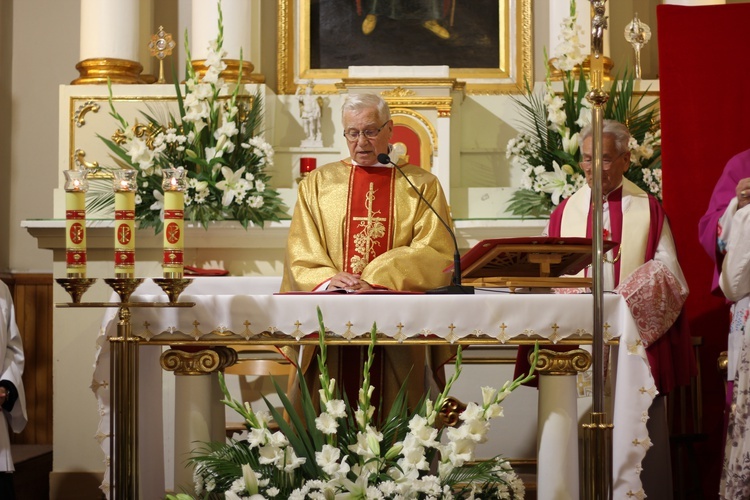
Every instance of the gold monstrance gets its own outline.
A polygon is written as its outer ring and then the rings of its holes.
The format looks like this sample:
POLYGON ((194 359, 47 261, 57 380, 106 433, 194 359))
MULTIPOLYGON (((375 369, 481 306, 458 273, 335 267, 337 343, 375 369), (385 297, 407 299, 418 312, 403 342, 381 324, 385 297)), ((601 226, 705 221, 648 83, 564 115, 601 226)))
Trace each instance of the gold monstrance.
POLYGON ((163 64, 164 57, 171 55, 176 44, 172 38, 171 34, 165 32, 163 26, 159 26, 157 33, 152 36, 148 46, 149 47, 151 56, 156 56, 159 60, 159 77, 156 83, 165 83, 163 64))

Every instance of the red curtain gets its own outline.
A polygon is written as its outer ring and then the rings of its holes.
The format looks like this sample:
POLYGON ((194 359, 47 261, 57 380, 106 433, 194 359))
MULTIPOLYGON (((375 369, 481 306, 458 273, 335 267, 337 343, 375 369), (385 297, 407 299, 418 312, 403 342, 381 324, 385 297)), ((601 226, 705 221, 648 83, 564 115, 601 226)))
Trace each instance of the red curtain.
POLYGON ((750 66, 747 62, 750 3, 695 7, 661 5, 657 7, 662 135, 663 175, 663 205, 669 215, 679 254, 679 258, 690 288, 686 309, 693 336, 702 336, 701 367, 704 399, 703 412, 703 430, 710 436, 699 451, 700 470, 705 472, 704 491, 708 498, 716 498, 723 444, 722 437, 724 388, 716 367, 717 356, 727 347, 728 309, 724 301, 710 294, 713 264, 698 242, 698 222, 706 209, 714 186, 727 160, 740 151, 750 148, 750 135, 746 125, 750 110, 750 94, 747 87, 750 77, 750 66))

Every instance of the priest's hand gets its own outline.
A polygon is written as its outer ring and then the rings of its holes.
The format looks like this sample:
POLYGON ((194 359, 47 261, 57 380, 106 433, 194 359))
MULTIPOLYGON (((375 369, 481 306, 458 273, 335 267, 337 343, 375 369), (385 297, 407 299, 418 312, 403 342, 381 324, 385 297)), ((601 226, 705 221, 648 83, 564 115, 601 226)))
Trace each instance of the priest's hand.
POLYGON ((742 208, 750 203, 750 177, 739 180, 736 189, 736 194, 738 201, 738 209, 742 208))
POLYGON ((343 272, 339 272, 331 278, 328 289, 344 289, 348 291, 353 291, 368 290, 372 289, 371 285, 360 278, 360 275, 343 272))

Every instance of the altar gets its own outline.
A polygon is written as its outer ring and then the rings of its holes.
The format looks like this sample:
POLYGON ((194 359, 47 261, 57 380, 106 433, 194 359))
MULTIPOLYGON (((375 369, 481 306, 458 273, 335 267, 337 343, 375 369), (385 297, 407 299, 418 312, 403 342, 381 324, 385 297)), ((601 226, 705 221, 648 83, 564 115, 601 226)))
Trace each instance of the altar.
MULTIPOLYGON (((394 345, 409 343, 429 344, 496 345, 530 343, 591 344, 593 296, 589 295, 515 294, 492 291, 475 295, 375 294, 322 294, 318 293, 271 295, 277 282, 270 278, 258 288, 257 278, 196 278, 179 299, 196 303, 193 308, 132 308, 132 328, 143 351, 146 346, 210 347, 242 344, 313 345, 319 341, 307 335, 318 332, 318 307, 328 330, 327 343, 368 343, 370 329, 376 322, 381 344, 394 345)), ((604 340, 613 344, 611 365, 614 373, 613 448, 613 474, 614 498, 620 498, 641 491, 640 466, 649 442, 644 418, 655 394, 654 384, 636 326, 623 297, 608 293, 604 298, 604 340)), ((571 464, 577 469, 577 451, 559 447, 554 455, 546 453, 538 458, 539 469, 554 471, 571 464)), ((215 422, 190 422, 191 415, 175 410, 175 449, 180 449, 180 440, 194 435, 191 426, 215 427, 215 422)), ((109 372, 108 342, 103 342, 94 378, 99 399, 108 399, 106 378, 109 372)), ((167 296, 148 280, 133 295, 132 302, 167 302, 167 296)), ((145 456, 159 456, 149 431, 141 440, 141 471, 145 456)), ((544 446, 544 439, 559 439, 540 417, 539 447, 544 446)), ((141 372, 160 370, 154 356, 144 355, 141 360, 141 372)), ((113 335, 116 329, 115 310, 110 310, 105 319, 104 335, 113 335)), ((208 401, 203 393, 188 396, 213 408, 220 405, 218 398, 208 401)), ((544 477, 548 481, 578 481, 560 474, 544 477)), ((545 394, 543 383, 538 398, 559 398, 561 394, 545 394)), ((568 432, 577 436, 576 420, 568 423, 568 432)), ((505 380, 489 380, 482 384, 501 387, 505 380)), ((143 374, 140 382, 144 394, 156 389, 143 387, 143 374)), ((181 460, 174 460, 176 470, 184 465, 181 460)), ((102 415, 102 426, 109 419, 106 413, 102 415)), ((213 410, 202 412, 210 420, 213 410)))

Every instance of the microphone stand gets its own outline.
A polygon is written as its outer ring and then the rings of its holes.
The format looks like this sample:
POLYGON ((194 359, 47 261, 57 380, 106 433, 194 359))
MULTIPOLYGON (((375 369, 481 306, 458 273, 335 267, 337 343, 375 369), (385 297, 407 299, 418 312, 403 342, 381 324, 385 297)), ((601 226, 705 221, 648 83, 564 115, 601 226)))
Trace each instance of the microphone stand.
POLYGON ((426 291, 427 294, 475 294, 474 286, 462 285, 461 280, 461 268, 460 259, 461 257, 455 234, 451 228, 443 219, 429 202, 416 187, 397 164, 393 162, 387 154, 382 153, 378 155, 378 161, 383 164, 390 164, 394 166, 420 198, 436 216, 451 236, 454 246, 454 269, 451 284, 449 285, 426 291))

